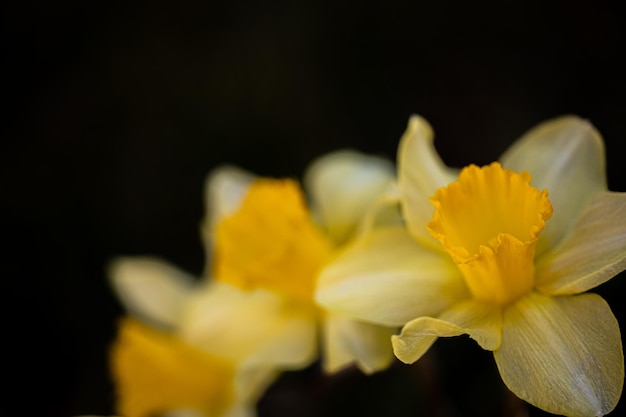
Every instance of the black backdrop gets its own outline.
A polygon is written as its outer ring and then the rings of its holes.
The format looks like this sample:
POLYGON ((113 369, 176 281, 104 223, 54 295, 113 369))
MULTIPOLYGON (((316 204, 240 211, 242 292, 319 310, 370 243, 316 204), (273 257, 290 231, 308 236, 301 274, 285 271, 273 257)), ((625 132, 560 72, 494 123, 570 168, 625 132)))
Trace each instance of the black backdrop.
MULTIPOLYGON (((229 162, 263 175, 299 177, 310 159, 330 150, 349 147, 394 158, 398 140, 411 113, 423 114, 435 127, 437 148, 450 166, 492 162, 522 132, 542 120, 570 112, 591 119, 606 139, 609 186, 614 191, 626 191, 626 78, 624 13, 618 1, 488 2, 342 2, 310 1, 273 3, 180 1, 168 3, 29 1, 2 6, 3 60, 2 187, 1 198, 5 327, 5 380, 10 387, 1 407, 20 415, 64 416, 111 413, 112 389, 106 370, 106 349, 114 335, 116 318, 123 312, 107 286, 103 267, 115 255, 156 254, 197 275, 202 269, 203 255, 198 234, 204 176, 217 164, 229 162)), ((416 367, 396 366, 387 373, 367 378, 351 370, 333 378, 321 378, 316 369, 285 375, 260 404, 260 416, 405 415, 462 416, 503 415, 506 408, 492 356, 464 337, 439 341, 434 352, 446 360, 416 367), (438 366, 436 390, 429 366, 438 366)), ((608 300, 624 330, 626 314, 621 294, 626 286, 624 273, 596 290, 608 300)), ((533 417, 544 414, 530 407, 533 417)))

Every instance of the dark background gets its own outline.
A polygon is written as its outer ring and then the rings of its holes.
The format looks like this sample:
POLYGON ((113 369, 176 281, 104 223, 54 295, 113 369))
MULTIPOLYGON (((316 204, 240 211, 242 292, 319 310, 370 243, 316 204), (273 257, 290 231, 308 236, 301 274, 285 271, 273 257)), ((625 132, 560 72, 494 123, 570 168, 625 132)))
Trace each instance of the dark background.
MULTIPOLYGON (((540 121, 570 112, 592 120, 606 140, 609 188, 626 192, 626 81, 624 11, 614 2, 541 1, 476 3, 378 1, 372 2, 283 1, 278 3, 181 1, 164 3, 26 1, 2 6, 2 93, 1 207, 5 325, 4 381, 10 386, 0 409, 14 410, 13 415, 65 416, 112 413, 112 387, 106 370, 106 352, 122 310, 107 286, 104 267, 116 255, 156 254, 193 273, 200 274, 204 261, 197 227, 203 213, 202 192, 205 175, 219 163, 234 163, 262 175, 300 177, 308 161, 328 151, 348 147, 395 158, 396 146, 411 113, 423 114, 435 127, 437 148, 448 165, 485 164, 497 158, 520 134, 540 121)), ((511 415, 516 403, 502 389, 492 356, 464 337, 440 341, 417 366, 396 365, 388 372, 367 378, 352 370, 330 378, 321 377, 316 368, 283 376, 260 404, 260 416, 490 416, 511 415)), ((596 289, 609 302, 624 330, 626 323, 623 274, 596 289)), ((614 415, 626 410, 623 399, 614 415)), ((545 415, 529 406, 531 416, 545 415)))

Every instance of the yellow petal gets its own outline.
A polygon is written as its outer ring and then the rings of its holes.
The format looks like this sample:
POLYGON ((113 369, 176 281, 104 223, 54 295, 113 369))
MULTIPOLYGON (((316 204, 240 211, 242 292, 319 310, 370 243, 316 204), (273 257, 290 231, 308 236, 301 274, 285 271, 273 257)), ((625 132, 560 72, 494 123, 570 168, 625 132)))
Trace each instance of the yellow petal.
POLYGON ((193 409, 208 415, 218 415, 229 406, 233 398, 233 387, 234 369, 231 363, 197 350, 168 334, 157 331, 133 319, 127 318, 121 322, 118 337, 111 351, 111 365, 118 398, 117 409, 121 415, 128 417, 147 417, 178 409, 193 409))
POLYGON ((501 375, 505 383, 512 392, 524 400, 551 413, 572 416, 599 416, 609 413, 616 405, 621 395, 624 376, 624 366, 622 348, 618 324, 606 302, 594 293, 575 296, 551 297, 533 293, 505 310, 501 347, 493 353, 501 375))
POLYGON ((168 263, 156 258, 144 257, 116 258, 109 266, 109 276, 112 286, 126 309, 132 314, 154 325, 167 328, 175 326, 178 320, 182 305, 190 294, 194 285, 194 278, 168 263))
POLYGON ((305 174, 304 181, 305 187, 311 198, 311 209, 319 223, 329 234, 336 244, 340 244, 346 241, 354 232, 358 223, 374 200, 393 182, 395 168, 391 162, 381 158, 366 155, 353 151, 345 150, 331 153, 319 158, 312 163, 305 174))
POLYGON ((537 289, 549 294, 574 294, 583 292, 603 283, 626 269, 626 193, 601 192, 596 195, 565 240, 556 248, 539 259, 536 268, 537 289))
POLYGON ((391 337, 395 355, 402 361, 406 363, 413 363, 421 357, 438 337, 448 337, 466 334, 478 342, 481 347, 487 350, 493 350, 498 348, 501 342, 502 322, 502 316, 500 307, 472 300, 467 300, 453 306, 441 314, 439 318, 421 317, 411 321, 404 326, 400 335, 391 337))
POLYGON ((250 186, 240 208, 233 214, 224 218, 217 226, 214 262, 214 278, 245 290, 264 288, 300 302, 311 303, 317 273, 328 258, 332 250, 333 246, 312 221, 299 186, 293 180, 278 180, 262 178, 256 181, 250 186))
POLYGON ((324 321, 324 368, 326 372, 333 373, 355 363, 365 373, 377 372, 386 368, 391 364, 393 357, 390 340, 391 335, 395 333, 395 328, 380 326, 355 320, 332 314, 328 314, 324 321))
POLYGON ((413 318, 423 315, 436 315, 458 300, 468 297, 469 293, 457 268, 445 252, 429 250, 419 245, 407 232, 404 228, 383 228, 374 230, 348 247, 323 269, 318 278, 316 301, 330 311, 350 317, 387 326, 401 326, 413 318))
POLYGON ((426 120, 419 116, 411 116, 408 126, 400 141, 398 153, 398 184, 402 198, 402 210, 410 233, 422 243, 434 247, 438 247, 438 243, 432 238, 426 229, 426 225, 432 217, 435 208, 430 204, 429 199, 437 189, 455 180, 458 172, 445 166, 439 157, 433 145, 433 130, 426 120))
POLYGON ((606 190, 605 163, 604 147, 601 136, 589 122, 575 116, 564 116, 540 124, 525 134, 506 151, 500 159, 504 167, 518 172, 527 171, 533 176, 532 184, 539 189, 547 189, 550 194, 550 200, 554 208, 554 215, 540 236, 537 253, 541 254, 558 243, 568 232, 576 221, 591 197, 597 192, 606 190))
POLYGON ((228 358, 249 368, 279 367, 284 368, 302 368, 310 364, 316 357, 316 311, 308 305, 304 307, 291 303, 278 295, 264 290, 244 291, 224 283, 212 282, 201 290, 197 291, 185 306, 180 325, 180 333, 182 338, 195 346, 200 347, 208 352, 228 358))

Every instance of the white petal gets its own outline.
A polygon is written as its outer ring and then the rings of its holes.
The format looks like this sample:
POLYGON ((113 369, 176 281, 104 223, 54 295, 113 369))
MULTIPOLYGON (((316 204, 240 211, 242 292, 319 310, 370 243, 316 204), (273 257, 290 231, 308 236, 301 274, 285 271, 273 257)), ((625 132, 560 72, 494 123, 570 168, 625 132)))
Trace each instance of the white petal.
POLYGON ((125 308, 132 314, 143 320, 160 327, 171 327, 176 325, 184 302, 186 301, 194 286, 194 278, 166 262, 155 258, 143 257, 116 258, 109 266, 109 276, 112 286, 125 308))
POLYGON ((551 413, 572 416, 600 416, 609 413, 616 405, 621 394, 624 376, 624 363, 618 323, 605 301, 594 293, 574 296, 551 297, 533 293, 505 310, 502 343, 500 348, 493 353, 504 382, 512 392, 524 400, 551 413))
POLYGON ((500 159, 504 167, 516 171, 527 171, 533 176, 532 185, 540 189, 547 189, 554 209, 553 217, 547 221, 546 228, 541 232, 537 253, 540 254, 557 244, 569 231, 594 193, 606 190, 605 161, 604 145, 601 136, 589 122, 574 116, 565 116, 542 123, 525 134, 506 151, 500 159))
POLYGON ((304 184, 311 198, 312 212, 321 225, 325 228, 336 243, 342 243, 348 239, 365 213, 367 209, 382 192, 392 183, 394 176, 394 165, 386 159, 366 155, 353 151, 345 150, 331 153, 315 160, 308 169, 304 177, 304 184))
POLYGON ((397 329, 367 323, 332 314, 328 314, 324 321, 324 340, 325 344, 324 365, 326 372, 333 373, 355 363, 364 373, 370 373, 382 370, 388 367, 394 358, 390 339, 397 329))
POLYGON ((433 143, 433 130, 426 120, 419 116, 414 115, 410 119, 407 129, 400 141, 398 153, 398 183, 402 199, 402 210, 410 232, 421 242, 430 246, 439 247, 439 243, 430 235, 426 228, 427 223, 431 220, 435 207, 430 203, 429 198, 434 195, 435 191, 455 180, 458 174, 456 170, 446 167, 435 150, 433 143))
POLYGON ((195 293, 185 307, 179 328, 181 337, 189 343, 217 355, 231 359, 251 369, 279 367, 292 369, 305 367, 315 359, 317 353, 316 344, 316 318, 314 309, 291 305, 275 294, 264 290, 244 291, 226 284, 215 281, 208 283, 204 289, 195 293))
POLYGON ((434 251, 424 248, 411 237, 404 228, 385 228, 374 230, 348 247, 321 271, 317 284, 316 301, 330 311, 350 317, 387 326, 401 326, 413 318, 423 315, 436 315, 455 302, 468 296, 467 289, 457 268, 446 253, 434 251))
POLYGON ((559 246, 541 258, 536 266, 537 288, 543 292, 551 294, 573 294, 583 292, 603 283, 626 269, 626 193, 603 192, 596 195, 583 214, 581 218, 567 237, 559 246))

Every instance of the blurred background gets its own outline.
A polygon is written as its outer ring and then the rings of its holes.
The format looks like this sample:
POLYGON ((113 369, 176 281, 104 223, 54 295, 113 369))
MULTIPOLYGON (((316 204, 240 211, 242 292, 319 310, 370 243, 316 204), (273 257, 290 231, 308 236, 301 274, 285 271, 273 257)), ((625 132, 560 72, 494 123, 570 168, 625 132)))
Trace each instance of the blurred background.
MULTIPOLYGON (((198 230, 203 211, 203 182, 208 171, 223 163, 232 163, 262 175, 300 177, 311 159, 338 148, 353 148, 395 159, 397 143, 411 114, 423 114, 436 129, 436 147, 448 165, 484 164, 495 160, 517 137, 540 121, 571 112, 591 120, 606 140, 609 189, 626 192, 626 35, 624 10, 619 1, 535 1, 515 2, 381 1, 215 2, 184 0, 173 2, 60 1, 50 2, 30 0, 2 5, 3 148, 0 153, 4 291, 6 364, 5 380, 11 388, 2 408, 16 415, 65 416, 112 413, 113 390, 107 371, 107 351, 122 309, 107 285, 105 265, 117 255, 157 255, 192 273, 200 274, 204 260, 198 230)), ((331 378, 321 376, 316 368, 284 375, 259 404, 259 416, 507 416, 520 405, 503 390, 492 356, 465 337, 438 341, 433 350, 415 366, 397 365, 387 372, 367 377, 352 369, 331 378)), ((607 300, 625 330, 624 273, 596 289, 607 300)), ((547 415, 528 406, 529 416, 547 415)), ((626 399, 612 415, 623 415, 626 399)))

